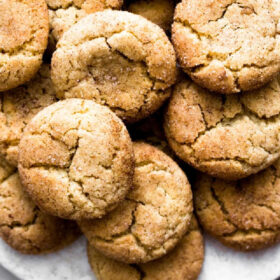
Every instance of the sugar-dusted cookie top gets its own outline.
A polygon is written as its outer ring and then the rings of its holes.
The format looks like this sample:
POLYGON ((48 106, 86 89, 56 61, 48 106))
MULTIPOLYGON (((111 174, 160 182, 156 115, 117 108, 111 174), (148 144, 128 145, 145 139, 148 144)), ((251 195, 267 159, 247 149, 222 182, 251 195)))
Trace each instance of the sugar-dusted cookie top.
POLYGON ((175 49, 180 63, 182 67, 191 77, 195 82, 212 91, 228 94, 251 90, 259 88, 272 79, 280 71, 280 26, 279 22, 280 14, 280 4, 278 0, 219 0, 215 1, 211 0, 185 0, 177 5, 175 13, 174 22, 172 30, 172 37, 175 49))
POLYGON ((176 61, 173 47, 165 33, 160 27, 140 16, 128 12, 107 10, 89 15, 70 28, 62 37, 52 58, 52 78, 59 98, 71 98, 75 97, 93 100, 109 107, 120 117, 127 122, 134 122, 148 116, 157 110, 170 95, 170 87, 176 80, 176 61))
POLYGON ((250 251, 265 248, 274 244, 280 241, 280 176, 280 159, 266 170, 242 180, 229 182, 213 178, 207 175, 199 174, 198 178, 194 186, 194 199, 195 209, 202 227, 208 232, 226 245, 242 251, 250 251))
POLYGON ((46 4, 44 0, 25 0, 21 1, 17 0, 0 1, 0 87, 0 92, 14 88, 24 83, 32 78, 38 70, 42 62, 42 56, 47 44, 48 33, 49 29, 48 12, 46 4))
POLYGON ((157 148, 142 142, 135 142, 134 147, 136 165, 133 182, 133 186, 132 190, 121 204, 113 211, 101 219, 92 220, 79 222, 80 227, 88 239, 91 245, 108 257, 127 263, 144 263, 162 257, 174 248, 187 231, 192 214, 192 192, 187 177, 177 164, 168 156, 157 148))
POLYGON ((236 180, 250 175, 256 173, 272 164, 280 155, 280 143, 279 139, 280 127, 280 93, 279 76, 262 89, 238 95, 227 96, 211 93, 199 87, 191 81, 186 79, 177 84, 175 88, 166 112, 164 125, 167 138, 171 147, 179 157, 194 167, 215 177, 231 180, 236 180))
POLYGON ((119 262, 106 257, 98 252, 94 247, 88 244, 88 259, 92 269, 98 280, 122 280, 126 279, 133 280, 168 280, 172 279, 181 280, 196 280, 199 274, 203 263, 204 255, 203 237, 199 228, 195 217, 193 217, 187 233, 183 236, 181 240, 173 250, 165 256, 157 260, 143 264, 135 264, 131 265, 119 262))
POLYGON ((19 145, 19 170, 23 185, 39 207, 51 214, 62 218, 77 219, 99 218, 115 207, 125 196, 131 187, 134 168, 134 158, 131 140, 125 127, 121 120, 112 112, 107 107, 99 105, 92 101, 79 99, 68 99, 51 105, 38 113, 28 124, 19 145))

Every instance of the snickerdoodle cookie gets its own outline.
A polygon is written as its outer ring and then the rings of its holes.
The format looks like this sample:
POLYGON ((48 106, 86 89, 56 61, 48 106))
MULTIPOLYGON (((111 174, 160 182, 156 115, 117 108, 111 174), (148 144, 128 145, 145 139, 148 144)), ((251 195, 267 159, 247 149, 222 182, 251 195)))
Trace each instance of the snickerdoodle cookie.
POLYGON ((213 178, 207 175, 200 174, 199 179, 196 181, 194 190, 195 194, 195 209, 202 227, 208 232, 226 245, 239 250, 249 251, 264 248, 274 244, 280 240, 280 159, 271 166, 265 170, 257 174, 242 180, 231 182, 213 178))
POLYGON ((0 99, 1 108, 0 115, 0 153, 11 165, 17 166, 18 158, 18 145, 24 129, 28 123, 39 111, 57 101, 52 83, 50 77, 50 65, 43 64, 36 76, 29 83, 8 91, 1 94, 0 99))
POLYGON ((161 27, 163 30, 168 31, 170 30, 173 19, 175 4, 173 0, 133 0, 129 1, 126 8, 129 12, 137 14, 142 16, 153 22, 161 27))
POLYGON ((279 83, 280 77, 277 77, 265 87, 259 90, 241 94, 228 96, 211 93, 199 87, 189 80, 185 80, 179 83, 175 88, 166 113, 164 126, 167 138, 171 147, 179 157, 194 167, 215 177, 231 180, 236 180, 253 174, 267 167, 280 157, 280 143, 279 139, 280 129, 280 87, 279 83))
POLYGON ((88 259, 92 269, 94 272, 98 280, 122 280, 126 279, 133 280, 169 280, 173 279, 180 280, 196 280, 199 274, 203 263, 204 255, 203 237, 198 226, 196 219, 193 217, 188 231, 178 244, 175 249, 165 256, 160 259, 144 264, 138 264, 130 265, 115 261, 104 256, 95 250, 93 246, 88 245, 88 259))
POLYGON ((88 15, 64 33, 52 58, 52 78, 59 98, 69 98, 76 97, 94 100, 98 103, 109 106, 119 117, 128 122, 134 122, 148 116, 158 109, 169 96, 171 92, 170 87, 175 81, 177 72, 175 54, 172 46, 164 32, 160 27, 140 16, 122 11, 114 11, 109 10, 88 15))
POLYGON ((25 130, 19 146, 19 172, 24 186, 37 205, 48 213, 62 218, 75 219, 87 219, 101 217, 116 206, 126 195, 132 184, 134 165, 134 159, 132 143, 124 125, 118 117, 106 107, 89 100, 75 99, 70 99, 58 102, 42 110, 30 121, 25 130))
POLYGON ((36 254, 52 252, 62 248, 75 240, 79 236, 80 232, 75 222, 63 220, 41 212, 36 205, 31 200, 28 195, 24 192, 16 169, 11 166, 1 157, 0 170, 0 236, 13 248, 23 253, 30 254, 36 254))
POLYGON ((172 28, 172 37, 174 45, 179 61, 184 70, 188 73, 195 82, 212 91, 228 94, 251 90, 259 88, 271 80, 280 70, 280 3, 276 0, 221 0, 217 1, 209 0, 183 0, 176 8, 173 27, 172 28))
POLYGON ((0 85, 0 91, 8 90, 26 82, 32 78, 38 70, 42 62, 42 56, 47 44, 48 33, 49 29, 48 12, 46 4, 44 0, 7 0, 0 2, 0 85))
POLYGON ((187 231, 192 213, 192 194, 188 180, 186 176, 176 163, 168 156, 157 148, 145 143, 140 142, 134 144, 134 149, 136 165, 133 183, 133 188, 126 198, 117 208, 102 219, 80 221, 79 224, 82 230, 88 239, 90 244, 105 255, 114 259, 128 263, 144 263, 162 257, 174 248, 187 231))
POLYGON ((49 49, 50 47, 53 51, 57 42, 64 32, 77 22, 82 18, 91 13, 108 9, 120 9, 123 3, 123 0, 61 0, 46 0, 48 6, 49 14, 50 25, 49 44, 49 49))

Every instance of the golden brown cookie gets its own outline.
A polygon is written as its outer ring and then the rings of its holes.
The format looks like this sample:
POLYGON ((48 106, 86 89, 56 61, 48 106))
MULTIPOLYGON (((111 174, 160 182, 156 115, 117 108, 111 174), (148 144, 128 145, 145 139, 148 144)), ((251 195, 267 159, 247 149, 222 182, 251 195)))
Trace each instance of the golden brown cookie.
POLYGON ((139 142, 134 144, 134 149, 136 165, 133 183, 133 188, 126 198, 117 208, 102 219, 80 221, 79 225, 89 241, 90 244, 105 255, 119 261, 130 263, 144 263, 162 257, 175 247, 186 232, 188 228, 192 213, 192 195, 189 183, 187 177, 175 162, 168 156, 158 149, 148 144, 139 142))
POLYGON ((10 164, 17 166, 18 160, 18 145, 24 129, 28 123, 39 111, 57 101, 52 83, 50 77, 50 65, 43 64, 41 68, 34 78, 29 83, 8 91, 1 94, 0 99, 1 108, 0 115, 0 152, 10 164))
POLYGON ((53 252, 66 246, 73 242, 79 236, 80 232, 75 222, 60 219, 41 212, 24 191, 20 182, 17 170, 11 166, 1 157, 0 170, 0 227, 0 236, 13 248, 25 254, 37 254, 53 252))
POLYGON ((207 175, 200 174, 195 184, 194 193, 195 209, 202 227, 208 232, 226 245, 239 250, 250 251, 264 248, 274 244, 280 240, 280 159, 266 170, 242 180, 231 182, 213 178, 207 175))
POLYGON ((54 50, 57 42, 65 31, 69 29, 73 25, 79 21, 79 20, 87 15, 98 11, 102 11, 106 9, 120 9, 123 3, 123 0, 60 0, 46 0, 48 6, 50 23, 49 45, 48 49, 54 50))
POLYGON ((109 107, 120 117, 127 122, 134 122, 148 116, 157 110, 170 95, 170 86, 176 81, 176 69, 175 54, 172 46, 164 32, 161 28, 140 16, 126 12, 108 10, 89 15, 81 20, 66 32, 58 43, 58 47, 52 58, 52 78, 59 98, 69 98, 76 97, 93 100, 109 107))
POLYGON ((38 70, 42 62, 42 55, 47 45, 48 31, 48 12, 46 4, 44 0, 8 0, 0 2, 0 85, 0 92, 14 88, 24 83, 32 78, 38 70))
POLYGON ((76 99, 69 99, 54 104, 39 112, 28 124, 19 145, 19 170, 23 185, 37 205, 48 213, 62 218, 75 219, 87 219, 101 217, 114 208, 125 196, 131 187, 133 178, 134 162, 132 143, 124 125, 118 117, 107 108, 88 100, 76 99))
POLYGON ((269 82, 280 71, 280 25, 279 21, 280 15, 280 6, 279 1, 273 0, 253 0, 249 1, 245 0, 220 0, 216 1, 210 0, 185 0, 176 6, 173 28, 172 26, 172 38, 179 62, 183 68, 185 72, 189 74, 194 81, 203 87, 207 88, 212 91, 228 94, 257 89, 269 82))
POLYGON ((182 81, 175 88, 166 113, 164 126, 167 138, 171 147, 179 157, 194 167, 215 177, 230 180, 237 180, 258 172, 273 163, 280 155, 280 143, 279 139, 280 127, 280 75, 264 88, 254 91, 237 95, 225 96, 208 92, 208 91, 201 88, 189 80, 182 81))
POLYGON ((172 21, 173 21, 174 10, 175 8, 175 4, 173 0, 131 0, 127 5, 126 9, 130 12, 136 14, 140 15, 160 26, 163 30, 168 31, 170 31, 172 21))
POLYGON ((203 263, 204 255, 203 237, 198 226, 196 219, 193 217, 187 233, 181 240, 174 250, 173 250, 167 255, 157 260, 144 264, 140 264, 130 265, 115 261, 106 257, 101 254, 92 246, 88 245, 88 258, 90 265, 98 280, 122 280, 126 279, 133 280, 169 280, 173 279, 180 280, 196 280, 199 274, 203 263))

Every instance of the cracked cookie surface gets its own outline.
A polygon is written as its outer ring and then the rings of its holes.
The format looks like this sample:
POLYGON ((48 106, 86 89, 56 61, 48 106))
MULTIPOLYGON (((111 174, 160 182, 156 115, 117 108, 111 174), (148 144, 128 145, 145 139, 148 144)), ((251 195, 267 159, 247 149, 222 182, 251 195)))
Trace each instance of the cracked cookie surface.
POLYGON ((61 0, 46 0, 48 6, 49 14, 50 25, 49 42, 48 50, 55 50, 56 42, 61 38, 62 34, 81 19, 87 15, 98 11, 102 11, 106 9, 120 9, 123 3, 123 0, 61 0))
POLYGON ((47 45, 48 31, 48 13, 46 4, 44 0, 25 0, 21 1, 17 0, 8 0, 0 2, 0 78, 0 91, 5 91, 18 86, 24 83, 32 78, 38 70, 42 62, 42 55, 47 45))
POLYGON ((27 124, 39 111, 57 101, 57 100, 50 76, 50 66, 44 63, 34 78, 28 83, 11 90, 2 93, 0 97, 0 103, 1 107, 0 116, 0 153, 11 165, 17 166, 18 160, 18 145, 24 130, 27 124))
POLYGON ((170 86, 175 82, 177 72, 175 55, 173 47, 162 29, 156 25, 140 16, 126 12, 108 10, 89 15, 70 28, 62 37, 52 58, 52 78, 59 98, 70 98, 75 97, 93 100, 100 104, 108 106, 121 118, 127 122, 134 122, 146 117, 156 111, 171 94, 170 86))
POLYGON ((37 205, 48 213, 62 218, 75 219, 88 219, 101 217, 114 208, 126 195, 132 184, 134 165, 134 159, 132 143, 124 125, 118 117, 107 108, 92 101, 79 99, 68 99, 54 104, 41 111, 30 121, 25 130, 19 146, 19 172, 24 186, 37 205))
POLYGON ((138 264, 130 265, 115 261, 106 257, 101 254, 92 246, 88 245, 88 259, 92 269, 94 272, 98 280, 121 280, 125 279, 134 280, 168 280, 172 279, 181 280, 196 280, 199 274, 203 263, 204 255, 203 237, 198 226, 196 219, 193 217, 188 231, 175 248, 167 255, 158 260, 153 261, 145 264, 138 264))
POLYGON ((130 0, 127 5, 126 10, 132 13, 134 13, 142 16, 156 24, 160 26, 163 30, 168 31, 170 31, 174 13, 175 5, 174 1, 170 0, 130 0))
POLYGON ((268 82, 279 72, 280 66, 280 25, 279 21, 280 11, 280 5, 278 0, 217 0, 219 1, 205 0, 200 1, 194 0, 185 0, 177 5, 175 12, 174 23, 172 29, 172 38, 179 61, 185 72, 187 72, 195 82, 212 91, 228 94, 251 90, 259 88, 268 82))
POLYGON ((176 163, 168 156, 158 149, 148 144, 140 142, 134 144, 134 149, 136 165, 135 170, 132 190, 121 204, 117 208, 102 219, 97 220, 80 221, 79 224, 83 232, 88 239, 90 244, 105 255, 116 260, 128 263, 144 263, 159 258, 163 256, 173 249, 187 231, 191 217, 193 208, 192 203, 192 194, 188 180, 186 176, 176 163))
POLYGON ((13 248, 25 254, 36 254, 47 253, 59 250, 73 242, 81 234, 75 222, 63 220, 41 212, 23 189, 19 179, 18 173, 16 169, 8 164, 3 158, 1 158, 0 171, 0 236, 13 248))
POLYGON ((164 128, 169 143, 171 147, 181 159, 185 161, 201 171, 216 177, 228 180, 237 180, 258 172, 273 163, 280 155, 280 143, 279 139, 280 127, 280 89, 279 80, 279 76, 263 88, 258 90, 237 95, 222 95, 211 93, 199 87, 189 80, 184 80, 177 84, 172 95, 165 117, 164 128))
POLYGON ((207 175, 200 174, 199 178, 194 185, 194 198, 195 209, 202 227, 208 232, 226 245, 239 250, 248 251, 265 248, 274 244, 280 241, 280 195, 280 160, 279 160, 262 172, 242 180, 231 182, 213 178, 207 175))

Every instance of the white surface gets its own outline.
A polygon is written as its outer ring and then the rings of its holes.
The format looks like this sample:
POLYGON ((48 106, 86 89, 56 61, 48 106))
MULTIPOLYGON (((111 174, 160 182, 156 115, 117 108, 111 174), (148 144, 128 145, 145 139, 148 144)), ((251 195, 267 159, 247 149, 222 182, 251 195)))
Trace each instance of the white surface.
MULTIPOLYGON (((91 271, 87 261, 86 250, 86 243, 84 238, 81 238, 71 246, 55 254, 51 254, 43 256, 27 256, 19 254, 6 245, 3 241, 0 241, 0 263, 6 268, 11 271, 19 278, 23 280, 91 280, 95 279, 91 271)), ((223 246, 212 238, 206 237, 206 255, 203 270, 199 280, 275 280, 280 274, 280 245, 269 249, 253 253, 238 253, 223 246)))

